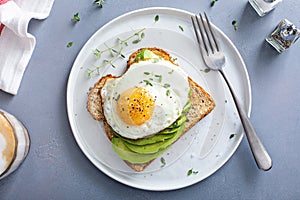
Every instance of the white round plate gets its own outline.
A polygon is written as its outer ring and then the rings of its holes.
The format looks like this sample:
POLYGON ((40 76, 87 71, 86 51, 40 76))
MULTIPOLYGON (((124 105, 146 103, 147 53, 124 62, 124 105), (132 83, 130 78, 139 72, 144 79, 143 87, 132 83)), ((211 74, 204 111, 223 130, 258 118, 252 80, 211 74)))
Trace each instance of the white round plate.
MULTIPOLYGON (((176 9, 155 7, 134 11, 121 16, 113 20, 98 30, 86 43, 76 58, 69 77, 67 89, 67 107, 70 124, 75 138, 80 148, 92 163, 105 174, 122 183, 139 189, 162 191, 182 188, 196 183, 208 177, 225 164, 235 151, 242 140, 243 132, 238 115, 227 87, 219 73, 214 71, 207 71, 197 45, 191 22, 192 13, 176 9), (95 120, 91 117, 86 108, 89 88, 93 86, 102 75, 109 74, 119 75, 124 72, 128 56, 133 52, 142 47, 157 47, 166 50, 187 73, 195 81, 211 94, 216 103, 215 109, 198 123, 181 138, 164 154, 158 158, 147 167, 145 171, 138 173, 130 169, 113 151, 110 142, 107 138, 103 129, 102 123, 95 120), (127 46, 123 47, 121 51, 125 58, 119 57, 115 60, 109 52, 104 52, 99 60, 93 53, 96 48, 101 51, 111 47, 117 51, 121 49, 120 41, 126 40, 127 46), (87 77, 87 71, 101 65, 106 62, 109 64, 100 68, 93 77, 87 77), (109 63, 113 60, 113 66, 109 63), (133 42, 138 39, 138 42, 133 42)), ((227 59, 225 71, 246 111, 250 114, 251 106, 251 89, 248 74, 243 60, 234 45, 222 31, 213 25, 214 30, 227 59)))

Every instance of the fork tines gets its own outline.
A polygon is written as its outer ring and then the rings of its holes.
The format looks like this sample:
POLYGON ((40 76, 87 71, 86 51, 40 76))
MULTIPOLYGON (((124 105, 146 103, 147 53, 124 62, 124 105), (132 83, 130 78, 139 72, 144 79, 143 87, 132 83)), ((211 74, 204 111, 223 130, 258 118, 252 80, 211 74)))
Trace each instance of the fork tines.
POLYGON ((212 53, 213 54, 216 52, 214 51, 219 51, 219 46, 216 40, 213 32, 211 26, 210 22, 205 12, 204 13, 205 18, 204 20, 200 12, 199 15, 195 15, 194 17, 191 17, 192 22, 194 30, 196 35, 197 41, 201 50, 201 43, 207 54, 211 53, 210 52, 208 47, 208 43, 212 53), (202 42, 200 41, 201 39, 202 41, 202 42))

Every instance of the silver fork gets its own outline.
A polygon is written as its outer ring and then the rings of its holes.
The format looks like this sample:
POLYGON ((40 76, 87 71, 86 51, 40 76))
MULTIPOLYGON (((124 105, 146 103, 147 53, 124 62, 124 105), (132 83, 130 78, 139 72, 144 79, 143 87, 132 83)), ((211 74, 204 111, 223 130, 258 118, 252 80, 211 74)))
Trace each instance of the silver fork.
POLYGON ((234 92, 232 87, 225 74, 223 70, 224 64, 225 66, 226 59, 212 30, 211 25, 207 16, 204 12, 205 20, 203 18, 201 14, 191 17, 192 22, 199 47, 206 66, 212 70, 219 71, 222 76, 227 84, 235 104, 247 138, 253 155, 257 164, 259 168, 266 171, 272 168, 272 161, 269 155, 256 133, 248 117, 234 92))

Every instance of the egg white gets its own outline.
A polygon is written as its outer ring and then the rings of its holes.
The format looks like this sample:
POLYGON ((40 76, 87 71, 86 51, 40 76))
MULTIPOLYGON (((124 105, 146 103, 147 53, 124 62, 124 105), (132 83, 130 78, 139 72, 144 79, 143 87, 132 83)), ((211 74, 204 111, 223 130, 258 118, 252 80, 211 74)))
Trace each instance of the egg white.
POLYGON ((190 88, 189 89, 188 77, 182 69, 168 61, 163 60, 156 62, 150 61, 141 61, 130 66, 130 68, 120 77, 115 79, 111 79, 107 81, 101 91, 104 114, 107 121, 114 131, 126 138, 135 139, 143 138, 155 134, 171 125, 181 114, 184 106, 188 100, 188 95, 190 88), (128 89, 128 88, 141 87, 147 90, 152 97, 155 97, 155 106, 151 118, 141 125, 137 126, 125 124, 118 115, 117 106, 117 101, 121 93, 128 89))

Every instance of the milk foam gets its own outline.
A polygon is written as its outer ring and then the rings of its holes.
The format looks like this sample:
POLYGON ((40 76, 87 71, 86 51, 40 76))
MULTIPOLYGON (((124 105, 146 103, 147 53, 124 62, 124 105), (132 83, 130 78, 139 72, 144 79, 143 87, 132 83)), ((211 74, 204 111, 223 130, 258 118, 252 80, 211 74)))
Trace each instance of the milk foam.
POLYGON ((7 161, 3 154, 3 153, 5 149, 7 144, 5 139, 3 135, 4 134, 0 132, 0 173, 1 175, 4 171, 5 170, 6 170, 7 165, 7 161))
POLYGON ((26 129, 20 121, 12 115, 0 109, 0 130, 0 145, 0 180, 7 176, 16 170, 20 165, 26 157, 28 153, 30 142, 28 133, 26 129))

